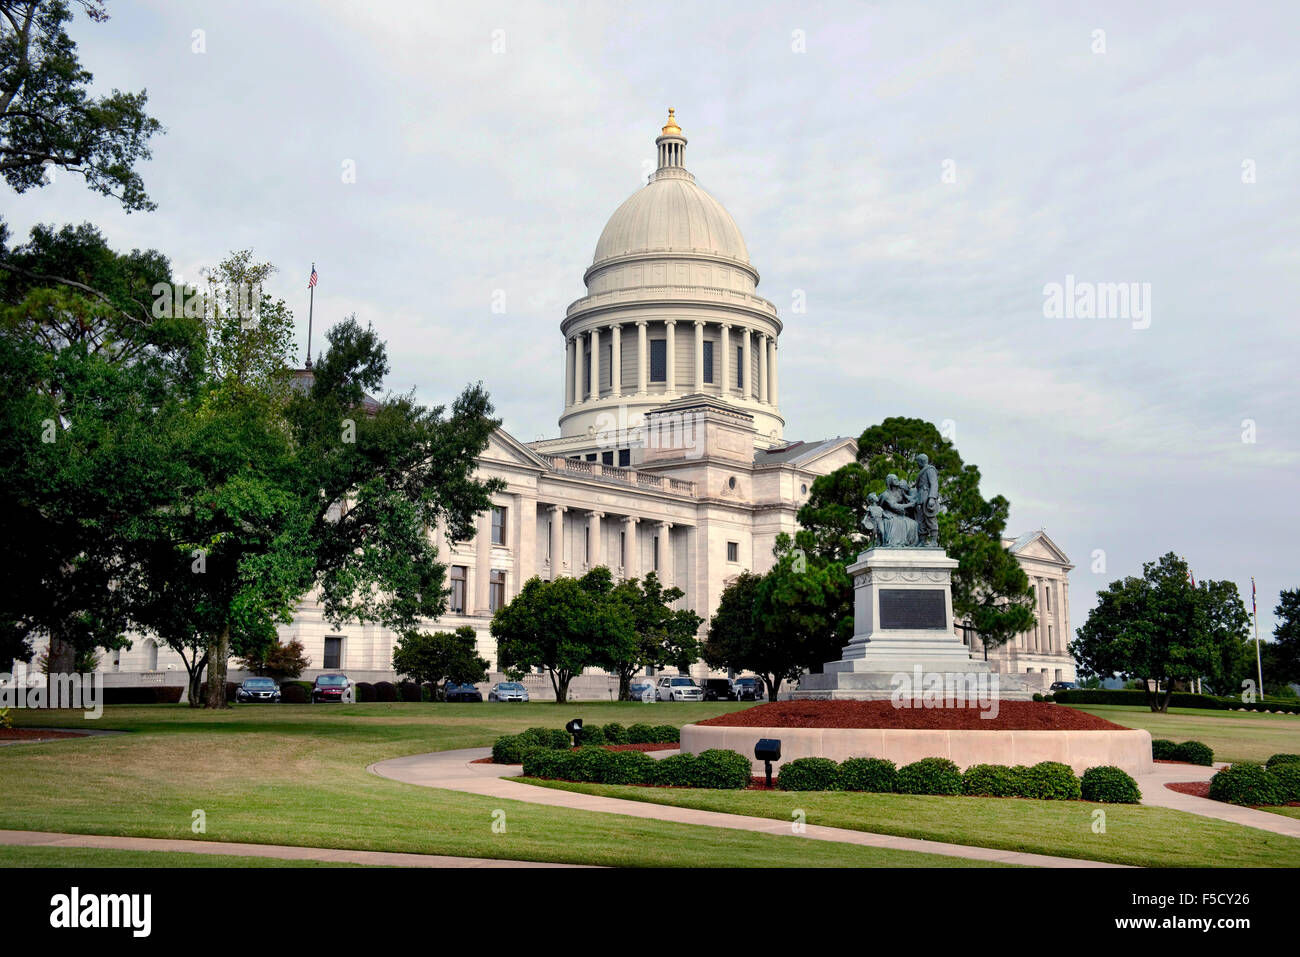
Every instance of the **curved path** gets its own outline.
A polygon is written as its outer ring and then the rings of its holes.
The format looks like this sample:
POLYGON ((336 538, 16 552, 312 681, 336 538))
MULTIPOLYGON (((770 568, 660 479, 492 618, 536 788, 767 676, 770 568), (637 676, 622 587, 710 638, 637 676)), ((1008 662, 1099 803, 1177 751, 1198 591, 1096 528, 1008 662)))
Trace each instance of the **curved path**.
POLYGON ((1217 771, 1227 765, 1222 763, 1209 767, 1184 764, 1156 763, 1151 773, 1135 778, 1142 793, 1142 805, 1160 806, 1293 837, 1300 838, 1300 820, 1282 815, 1212 800, 1171 790, 1165 783, 1209 781, 1217 771))
MULTIPOLYGON (((376 762, 367 769, 374 774, 400 782, 538 804, 650 819, 790 836, 791 824, 780 820, 654 804, 540 787, 507 780, 522 773, 519 766, 471 763, 492 753, 489 748, 474 748, 422 754, 376 762)), ((850 829, 807 824, 802 836, 806 838, 972 859, 995 863, 1049 867, 1120 867, 1110 863, 1050 856, 894 836, 850 829)), ((656 758, 677 752, 655 752, 656 758)))

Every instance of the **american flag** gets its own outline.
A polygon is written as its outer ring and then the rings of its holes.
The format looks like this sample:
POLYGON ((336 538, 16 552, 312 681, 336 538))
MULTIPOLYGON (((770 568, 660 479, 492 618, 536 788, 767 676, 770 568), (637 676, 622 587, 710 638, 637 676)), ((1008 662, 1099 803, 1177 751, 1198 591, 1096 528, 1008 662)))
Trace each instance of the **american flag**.
POLYGON ((317 272, 314 263, 310 275, 308 287, 309 289, 314 288, 317 283, 317 272))

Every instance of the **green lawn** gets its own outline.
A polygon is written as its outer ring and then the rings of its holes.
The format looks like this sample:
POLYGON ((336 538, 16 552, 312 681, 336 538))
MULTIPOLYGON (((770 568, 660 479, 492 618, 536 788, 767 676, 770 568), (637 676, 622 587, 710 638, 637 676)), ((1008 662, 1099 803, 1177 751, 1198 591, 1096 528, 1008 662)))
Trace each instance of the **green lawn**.
POLYGON ((1087 705, 1076 708, 1128 727, 1147 729, 1154 738, 1163 738, 1175 741, 1198 740, 1212 748, 1216 761, 1251 761, 1262 762, 1274 753, 1285 752, 1300 753, 1300 716, 1263 714, 1250 712, 1223 712, 1171 707, 1168 714, 1153 713, 1149 709, 1109 705, 1087 705))
MULTIPOLYGON (((535 725, 558 727, 574 716, 593 722, 681 724, 749 705, 584 702, 528 705, 364 704, 344 706, 242 706, 216 713, 166 705, 110 707, 99 722, 86 722, 78 712, 13 712, 19 726, 80 726, 127 731, 124 735, 0 748, 0 828, 319 846, 614 865, 679 866, 686 860, 750 866, 968 866, 961 859, 622 817, 501 800, 392 782, 364 771, 374 761, 426 751, 489 745, 497 736, 535 725), (207 834, 191 833, 192 811, 206 812, 207 834), (493 833, 494 811, 505 811, 505 833, 493 833)), ((1300 865, 1299 841, 1164 809, 1107 807, 1107 835, 1092 834, 1092 804, 829 794, 792 797, 782 794, 630 789, 609 793, 788 820, 793 806, 808 811, 808 821, 982 846, 1155 865, 1300 865)), ((1088 707, 1089 711, 1178 740, 1194 737, 1211 745, 1221 759, 1263 758, 1277 751, 1300 752, 1300 719, 1263 715, 1184 712, 1164 716, 1131 709, 1088 707)))
POLYGON ((1057 801, 830 792, 778 792, 653 788, 527 780, 531 784, 611 797, 789 821, 797 809, 805 812, 807 823, 964 844, 1149 867, 1300 867, 1300 840, 1164 808, 1057 801), (1093 833, 1093 811, 1105 810, 1105 834, 1093 833))
POLYGON ((153 867, 179 868, 286 867, 345 867, 360 866, 347 863, 274 859, 242 856, 87 848, 14 846, 0 845, 0 867, 88 868, 153 867))
POLYGON ((611 865, 678 866, 702 860, 717 866, 978 866, 963 859, 621 817, 495 799, 393 782, 364 771, 374 761, 426 751, 488 745, 498 736, 533 725, 559 726, 575 715, 592 722, 679 724, 742 707, 737 704, 582 703, 573 704, 477 705, 364 704, 343 706, 248 705, 212 713, 169 705, 109 707, 100 721, 86 722, 79 712, 14 712, 15 723, 24 726, 83 726, 132 732, 124 735, 0 748, 0 778, 4 783, 0 828, 333 847, 611 865), (205 811, 207 834, 191 833, 192 811, 205 811), (493 833, 496 811, 504 811, 505 833, 493 833))

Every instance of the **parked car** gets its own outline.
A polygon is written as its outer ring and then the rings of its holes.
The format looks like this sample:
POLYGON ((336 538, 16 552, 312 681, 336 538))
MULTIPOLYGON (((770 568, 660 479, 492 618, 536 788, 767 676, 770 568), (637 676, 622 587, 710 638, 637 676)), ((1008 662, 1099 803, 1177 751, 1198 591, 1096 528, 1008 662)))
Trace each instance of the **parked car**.
POLYGON ((278 686, 274 680, 268 677, 251 677, 245 679, 237 690, 235 699, 239 702, 279 702, 281 698, 281 693, 278 686))
POLYGON ((749 700, 754 701, 761 700, 764 694, 764 684, 760 679, 753 677, 743 677, 735 680, 732 685, 734 700, 741 701, 749 700))
POLYGON ((529 702, 529 694, 523 684, 518 682, 499 682, 489 690, 488 701, 509 702, 529 702))
POLYGON ((704 686, 705 701, 721 701, 734 700, 734 696, 731 683, 728 679, 723 678, 719 679, 706 679, 704 686))
POLYGON ((692 677, 680 676, 664 676, 659 679, 656 688, 656 695, 658 701, 692 701, 701 702, 705 700, 704 690, 696 684, 692 677))
POLYGON ((444 690, 444 700, 448 702, 473 703, 482 703, 484 699, 482 695, 474 685, 469 683, 459 684, 448 681, 444 690))
POLYGON ((655 689, 654 685, 649 681, 632 682, 629 686, 630 701, 652 702, 656 700, 655 689))
POLYGON ((1065 690, 1077 690, 1077 683, 1069 681, 1058 681, 1052 683, 1049 690, 1053 692, 1065 690))
POLYGON ((353 684, 346 675, 338 673, 317 675, 311 693, 311 703, 327 702, 352 703, 356 700, 353 684))

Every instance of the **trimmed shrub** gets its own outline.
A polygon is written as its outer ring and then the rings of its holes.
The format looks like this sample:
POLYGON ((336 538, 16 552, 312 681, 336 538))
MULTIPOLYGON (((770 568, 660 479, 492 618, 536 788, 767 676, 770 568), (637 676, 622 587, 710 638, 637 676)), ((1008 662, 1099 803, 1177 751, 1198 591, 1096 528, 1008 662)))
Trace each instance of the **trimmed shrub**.
POLYGON ((655 736, 656 729, 649 724, 637 722, 627 728, 628 743, 657 743, 655 736))
POLYGON ((622 725, 616 722, 612 722, 605 725, 603 728, 607 744, 625 744, 629 743, 627 729, 622 725))
POLYGON ((654 775, 656 760, 643 752, 637 751, 607 752, 611 757, 606 770, 604 783, 611 784, 634 785, 647 783, 654 775))
POLYGON ((1211 780, 1209 794, 1211 799, 1247 806, 1274 805, 1283 803, 1283 790, 1274 774, 1260 764, 1243 762, 1232 765, 1217 772, 1211 780))
POLYGON ((521 763, 523 754, 526 750, 538 747, 538 743, 533 739, 523 734, 507 735, 498 738, 492 747, 492 756, 494 763, 505 764, 512 764, 521 763))
POLYGON ((545 778, 562 778, 561 769, 569 756, 569 752, 538 746, 532 746, 522 753, 523 774, 530 777, 545 778))
POLYGON ((611 774, 615 761, 615 754, 600 747, 587 747, 583 746, 572 752, 570 762, 566 770, 566 779, 574 781, 596 783, 604 783, 611 774))
POLYGON ((1081 796, 1081 783, 1069 766, 1059 762, 1044 761, 1025 769, 1019 773, 1019 796, 1029 798, 1048 800, 1078 800, 1081 796))
POLYGON ((899 769, 897 777, 897 792, 907 794, 958 795, 962 792, 962 776, 956 765, 948 759, 933 757, 918 760, 899 769))
POLYGON ((1174 750, 1174 760, 1182 761, 1201 766, 1213 766, 1213 753, 1211 748, 1201 742, 1192 740, 1178 744, 1174 750))
POLYGON ((596 724, 591 725, 585 725, 579 739, 582 746, 599 746, 607 743, 606 737, 602 726, 596 724))
POLYGON ((1282 753, 1278 753, 1269 757, 1266 763, 1266 767, 1271 769, 1281 764, 1296 763, 1300 764, 1300 754, 1282 753))
POLYGON ((1285 762, 1276 765, 1267 771, 1275 781, 1279 790, 1282 803, 1300 802, 1300 763, 1290 762, 1285 762))
POLYGON ((1017 770, 1007 766, 988 764, 980 764, 967 767, 962 776, 962 793, 971 796, 1006 797, 1020 797, 1024 777, 1023 771, 1028 769, 1017 770))
POLYGON ((531 727, 520 733, 538 745, 555 749, 567 749, 571 747, 573 742, 568 732, 561 728, 557 729, 542 727, 531 727))
POLYGON ((850 791, 882 793, 891 793, 895 790, 897 778, 897 769, 894 761, 878 758, 850 758, 840 764, 838 774, 838 790, 850 791))
POLYGON ((386 681, 381 681, 374 684, 375 695, 378 702, 396 702, 398 698, 397 688, 390 682, 386 681))
POLYGON ((662 786, 671 786, 688 787, 693 786, 694 774, 694 769, 699 760, 696 755, 689 753, 683 753, 656 761, 652 776, 647 783, 662 786))
MULTIPOLYGON (((144 687, 104 687, 101 693, 103 705, 125 704, 149 704, 178 703, 185 688, 178 686, 148 686, 144 687)), ((200 687, 200 696, 206 696, 206 683, 200 687)))
POLYGON ((651 743, 680 743, 680 732, 679 728, 673 725, 659 725, 652 728, 654 736, 651 743))
POLYGON ((1178 746, 1175 742, 1165 739, 1153 739, 1152 744, 1152 754, 1154 760, 1175 760, 1174 755, 1178 746))
POLYGON ((409 703, 418 703, 420 699, 419 688, 415 682, 408 679, 400 681, 397 685, 398 700, 409 703))
MULTIPOLYGON (((724 789, 743 789, 749 785, 752 774, 752 766, 749 759, 734 751, 723 749, 707 749, 700 754, 694 768, 694 786, 703 788, 724 789)), ((652 762, 656 759, 646 757, 652 762)))
POLYGON ((354 692, 355 698, 358 703, 365 702, 372 702, 376 700, 374 687, 373 684, 366 682, 357 682, 354 687, 354 692))
POLYGON ((310 702, 310 694, 298 683, 285 683, 281 688, 281 703, 296 704, 306 704, 310 702))
POLYGON ((1105 803, 1114 803, 1135 804, 1140 802, 1141 793, 1134 779, 1120 768, 1112 766, 1098 766, 1087 769, 1082 776, 1081 785, 1081 795, 1083 800, 1105 803))
POLYGON ((778 789, 790 791, 820 791, 837 790, 839 782, 839 766, 832 759, 813 757, 805 757, 792 760, 782 765, 779 770, 776 785, 778 789))

